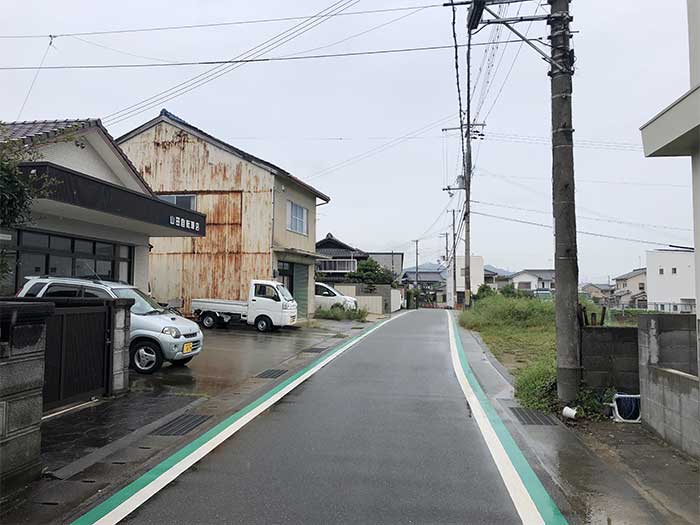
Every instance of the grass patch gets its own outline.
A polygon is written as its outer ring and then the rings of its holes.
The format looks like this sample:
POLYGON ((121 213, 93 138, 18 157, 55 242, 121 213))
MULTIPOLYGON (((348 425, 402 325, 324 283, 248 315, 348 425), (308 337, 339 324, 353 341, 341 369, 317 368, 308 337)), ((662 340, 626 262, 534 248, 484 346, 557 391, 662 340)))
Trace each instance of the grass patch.
POLYGON ((361 308, 354 310, 345 309, 341 307, 334 307, 329 309, 323 308, 319 308, 316 310, 315 317, 321 319, 327 319, 339 321, 346 320, 365 322, 368 314, 368 310, 361 308))

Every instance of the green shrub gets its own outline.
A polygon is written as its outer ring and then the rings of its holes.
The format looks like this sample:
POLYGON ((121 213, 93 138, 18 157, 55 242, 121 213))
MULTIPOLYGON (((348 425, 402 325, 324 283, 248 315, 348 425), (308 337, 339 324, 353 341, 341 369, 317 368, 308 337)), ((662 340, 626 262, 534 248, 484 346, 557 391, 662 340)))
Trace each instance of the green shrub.
POLYGON ((319 308, 316 310, 315 317, 321 319, 327 319, 339 321, 346 320, 351 320, 365 322, 368 314, 367 308, 359 308, 355 310, 347 310, 341 307, 332 307, 330 308, 319 308))
POLYGON ((556 372, 556 359, 554 355, 542 356, 519 371, 516 377, 515 386, 515 395, 524 407, 546 411, 551 411, 557 403, 556 372))
POLYGON ((486 284, 482 284, 478 289, 476 294, 474 296, 474 300, 479 301, 495 295, 496 295, 496 291, 486 284))
POLYGON ((465 328, 479 330, 485 327, 507 326, 513 328, 550 327, 554 325, 554 303, 549 301, 535 301, 525 298, 511 298, 500 295, 494 295, 476 302, 472 308, 463 312, 460 317, 460 322, 465 328))

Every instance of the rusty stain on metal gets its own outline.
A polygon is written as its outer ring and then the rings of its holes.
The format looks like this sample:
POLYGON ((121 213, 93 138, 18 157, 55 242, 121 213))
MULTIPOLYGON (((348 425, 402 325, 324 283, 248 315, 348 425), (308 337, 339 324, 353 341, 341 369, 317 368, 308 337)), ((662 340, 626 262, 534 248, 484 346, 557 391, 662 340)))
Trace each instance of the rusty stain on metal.
POLYGON ((150 273, 153 293, 160 301, 182 298, 184 311, 190 313, 191 298, 206 297, 228 299, 241 299, 247 296, 250 280, 271 277, 272 259, 271 245, 272 231, 272 207, 274 176, 266 170, 241 159, 167 123, 158 124, 120 145, 156 192, 196 195, 196 210, 207 215, 207 236, 202 238, 151 238, 150 273))

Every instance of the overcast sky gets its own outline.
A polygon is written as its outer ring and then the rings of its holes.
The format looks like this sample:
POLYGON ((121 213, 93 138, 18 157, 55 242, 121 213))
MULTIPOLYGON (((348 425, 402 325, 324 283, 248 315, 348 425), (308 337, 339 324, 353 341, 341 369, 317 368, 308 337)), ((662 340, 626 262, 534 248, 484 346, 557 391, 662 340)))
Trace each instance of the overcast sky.
MULTIPOLYGON (((447 231, 452 217, 442 210, 459 206, 441 189, 457 175, 459 167, 458 136, 453 132, 446 138, 441 128, 457 125, 457 101, 453 55, 451 50, 248 64, 201 87, 107 128, 116 137, 155 116, 162 106, 217 137, 284 168, 331 196, 332 204, 319 208, 318 237, 329 233, 363 250, 405 250, 408 263, 414 261, 410 239, 425 237, 420 243, 421 261, 435 261, 445 250, 438 233, 447 231), (322 171, 374 149, 381 151, 334 170, 322 171), (382 145, 424 127, 415 137, 381 149, 382 145)), ((645 159, 640 151, 605 150, 598 143, 640 143, 639 127, 689 88, 686 0, 623 0, 619 2, 581 0, 572 2, 577 68, 574 83, 575 140, 596 142, 576 151, 578 230, 663 243, 692 245, 690 162, 685 159, 645 159), (623 224, 619 221, 674 227, 678 230, 623 224)), ((549 137, 550 108, 548 66, 527 46, 521 49, 508 80, 503 84, 520 46, 504 43, 498 48, 480 116, 486 122, 486 139, 479 144, 472 198, 497 205, 473 204, 473 211, 551 225, 551 155, 549 145, 513 137, 549 137)), ((0 35, 49 34, 232 21, 310 15, 331 5, 331 0, 249 2, 132 0, 116 2, 4 0, 0 35)), ((45 65, 133 63, 229 59, 300 22, 287 21, 198 29, 56 38, 46 57, 45 65)), ((104 117, 207 70, 205 66, 132 69, 41 71, 21 116, 22 120, 104 117)), ((422 10, 339 16, 323 23, 267 55, 282 56, 319 48, 312 54, 451 45, 451 9, 433 6, 422 10), (346 39, 388 22, 383 27, 346 39)), ((553 267, 552 230, 475 215, 472 222, 472 250, 488 263, 512 270, 553 267)), ((580 280, 600 282, 644 264, 645 252, 655 245, 579 235, 580 280)), ((35 74, 30 71, 0 71, 0 120, 15 120, 35 74)), ((47 47, 48 38, 31 39, 0 39, 0 66, 38 65, 47 47)), ((347 11, 429 5, 419 0, 363 0, 347 11)), ((473 73, 476 77, 486 46, 474 48, 473 73)), ((545 37, 548 27, 540 21, 530 29, 530 37, 545 37)), ((532 14, 537 2, 523 2, 521 14, 532 14)), ((474 38, 475 43, 489 40, 489 27, 474 38)), ((476 85, 475 100, 479 100, 483 85, 476 85)), ((463 28, 466 8, 458 9, 463 28)), ((504 28, 500 40, 512 38, 504 28)))

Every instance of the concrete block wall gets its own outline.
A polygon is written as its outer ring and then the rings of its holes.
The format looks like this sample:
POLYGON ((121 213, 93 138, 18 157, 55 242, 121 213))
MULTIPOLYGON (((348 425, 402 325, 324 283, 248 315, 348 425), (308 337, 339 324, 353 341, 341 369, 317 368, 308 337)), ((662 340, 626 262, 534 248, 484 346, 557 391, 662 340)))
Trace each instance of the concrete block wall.
POLYGON ((642 423, 674 446, 693 456, 700 458, 700 379, 697 374, 697 352, 695 339, 689 340, 686 333, 696 333, 688 328, 695 325, 695 315, 653 314, 644 314, 639 316, 639 364, 642 423), (692 369, 691 363, 695 360, 695 374, 669 367, 669 363, 692 369))
POLYGON ((130 357, 129 353, 130 333, 130 309, 134 302, 132 299, 117 299, 113 301, 113 327, 112 344, 113 348, 112 385, 112 394, 119 394, 129 390, 129 365, 130 357))
POLYGON ((581 347, 583 379, 587 385, 601 393, 608 388, 615 388, 620 392, 631 394, 639 394, 639 376, 638 331, 636 327, 597 327, 589 326, 582 329, 582 343, 581 347))
POLYGON ((41 437, 40 425, 43 412, 42 390, 44 382, 44 371, 46 335, 46 318, 54 312, 54 304, 47 303, 0 302, 0 501, 7 499, 29 482, 40 477, 42 466, 40 461, 41 437))
POLYGON ((389 285, 370 285, 362 283, 338 283, 333 286, 340 292, 358 299, 358 306, 368 308, 369 313, 380 314, 392 313, 392 290, 397 291, 389 285))

